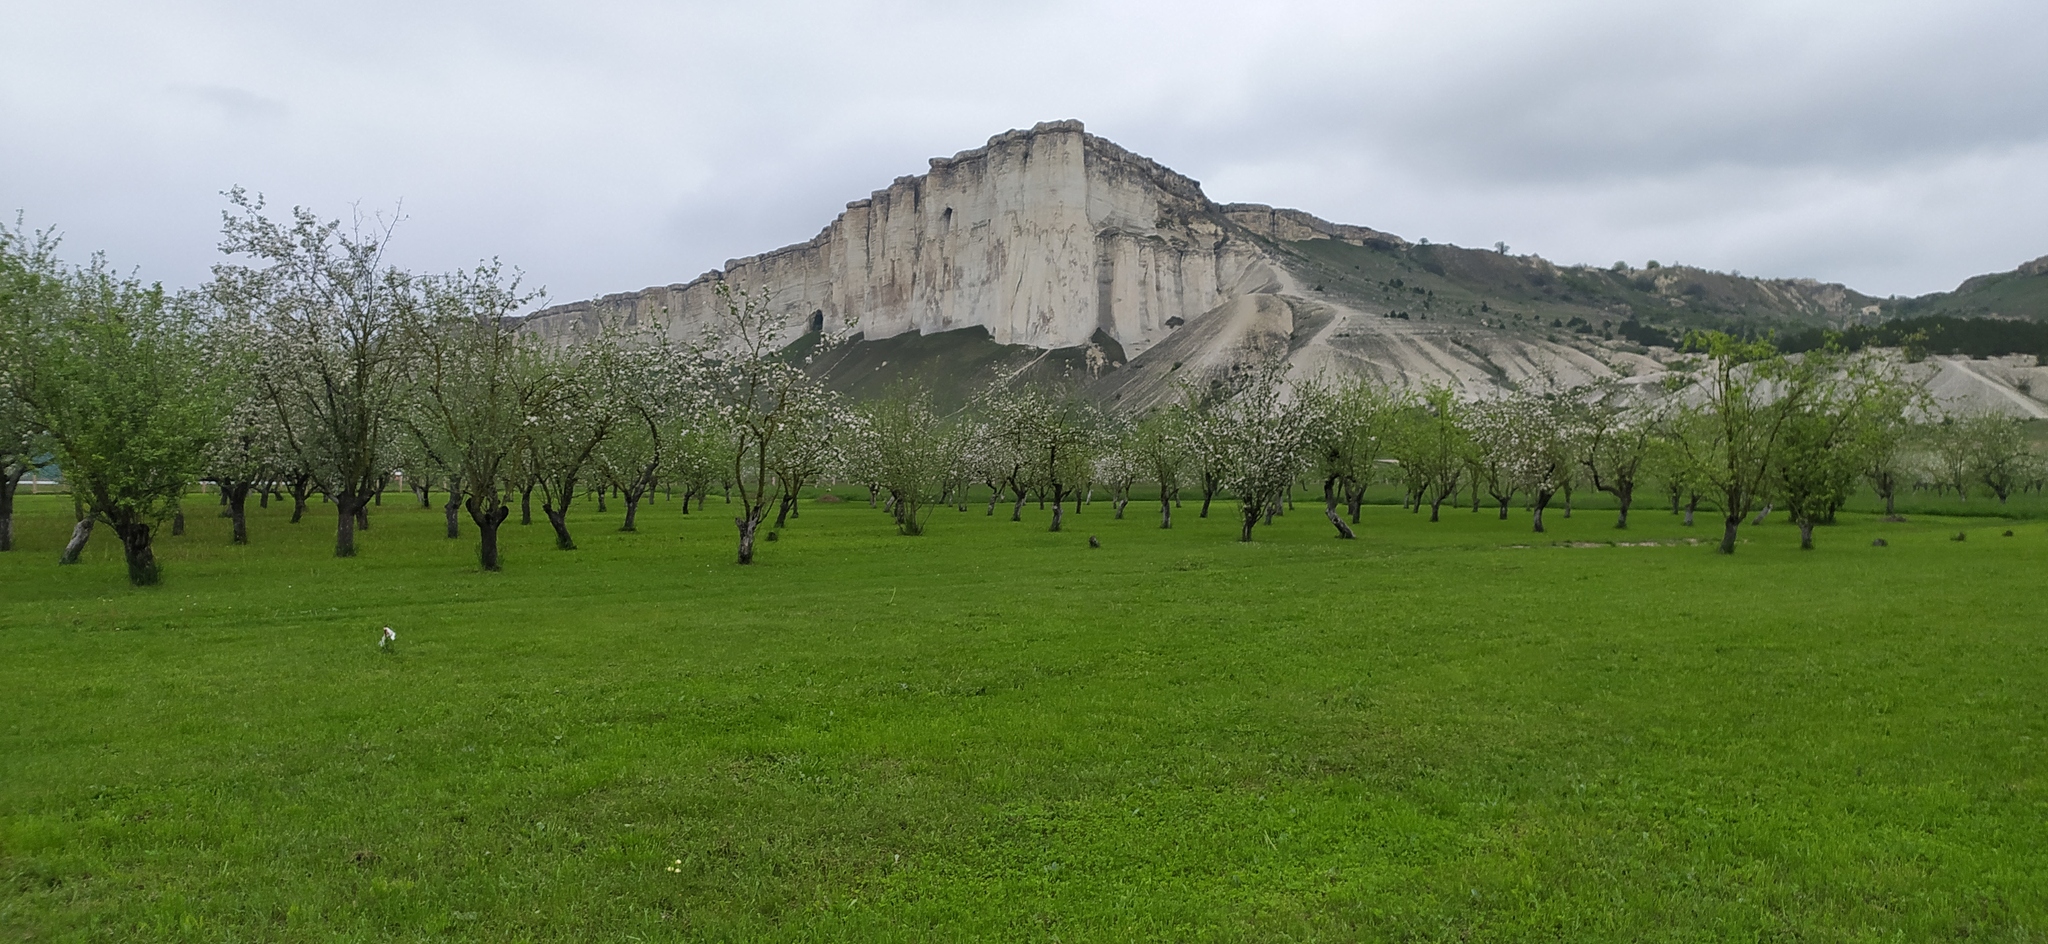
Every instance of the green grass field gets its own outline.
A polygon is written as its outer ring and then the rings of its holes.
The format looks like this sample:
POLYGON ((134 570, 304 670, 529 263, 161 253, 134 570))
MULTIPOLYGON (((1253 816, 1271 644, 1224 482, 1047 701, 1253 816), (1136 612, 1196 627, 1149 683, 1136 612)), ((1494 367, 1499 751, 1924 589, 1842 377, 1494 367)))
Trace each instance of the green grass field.
POLYGON ((66 498, 23 497, 22 547, 0 560, 0 939, 249 941, 1082 940, 2048 940, 2047 522, 1848 514, 1806 554, 1780 516, 1728 558, 1711 552, 1719 528, 1645 508, 1625 534, 1606 512, 1552 513, 1550 535, 1460 509, 1435 526, 1390 506, 1368 507, 1359 541, 1339 542, 1309 504, 1239 546, 1229 513, 1159 532, 1151 505, 1118 522, 1097 502, 1052 535, 1034 507, 1022 524, 941 509, 924 538, 901 538, 865 502, 811 503, 751 569, 733 566, 731 520, 716 498, 702 516, 657 502, 630 535, 583 504, 572 517, 582 550, 555 552, 546 525, 511 529, 503 574, 476 571, 472 530, 446 541, 439 514, 387 499, 355 560, 333 561, 327 507, 296 528, 275 507, 252 522, 253 547, 228 547, 225 524, 196 498, 190 534, 164 540, 165 584, 133 591, 104 532, 78 567, 53 564, 71 519, 66 498), (385 624, 400 633, 395 655, 375 647, 385 624))

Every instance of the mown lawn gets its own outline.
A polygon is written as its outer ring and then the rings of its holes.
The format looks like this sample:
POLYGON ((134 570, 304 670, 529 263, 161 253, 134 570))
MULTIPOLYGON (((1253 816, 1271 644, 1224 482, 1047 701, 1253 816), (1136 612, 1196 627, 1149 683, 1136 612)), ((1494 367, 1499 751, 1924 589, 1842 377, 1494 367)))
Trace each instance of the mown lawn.
POLYGON ((1849 515, 1806 554, 1780 516, 1727 559, 1703 545, 1559 547, 1554 542, 1714 540, 1719 528, 1646 508, 1623 534, 1607 512, 1551 513, 1551 534, 1459 510, 1435 525, 1391 507, 1368 507, 1360 541, 1338 542, 1309 504, 1239 546, 1228 513, 1161 532, 1148 504, 1116 522, 1099 502, 1050 535, 1036 507, 1024 523, 941 510, 924 538, 899 538, 866 502, 811 503, 751 569, 731 565, 731 520, 719 502, 686 519, 672 502, 644 508, 636 535, 584 504, 572 515, 582 550, 557 553, 545 524, 510 529, 505 573, 478 573, 471 541, 441 538, 441 515, 388 498, 354 561, 333 561, 328 508, 293 527, 275 507, 251 523, 255 545, 237 549, 200 499, 187 537, 164 539, 165 584, 131 591, 106 533, 77 568, 53 565, 71 519, 65 498, 24 497, 22 549, 0 556, 0 939, 43 940, 1862 940, 2048 940, 2048 604, 2048 522, 1849 515), (400 633, 396 655, 375 648, 385 624, 400 633))

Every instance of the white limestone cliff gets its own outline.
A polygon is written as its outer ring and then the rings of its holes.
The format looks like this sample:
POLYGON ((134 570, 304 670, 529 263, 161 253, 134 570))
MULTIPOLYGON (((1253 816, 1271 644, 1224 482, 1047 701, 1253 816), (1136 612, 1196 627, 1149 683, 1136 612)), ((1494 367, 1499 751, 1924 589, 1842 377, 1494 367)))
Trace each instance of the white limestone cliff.
MULTIPOLYGON (((1517 285, 1523 299, 1551 295, 1568 274, 1542 258, 1418 245, 1366 227, 1331 223, 1299 210, 1211 202, 1196 181, 1085 131, 1079 121, 1058 121, 993 136, 984 147, 929 161, 929 168, 852 203, 811 241, 736 260, 693 281, 544 309, 528 319, 529 329, 553 337, 585 333, 604 320, 661 327, 677 339, 695 339, 718 315, 717 284, 766 291, 791 329, 856 330, 869 341, 980 328, 999 344, 1047 350, 1092 347, 1105 339, 1122 352, 1089 351, 1089 387, 1100 399, 1137 411, 1162 401, 1193 375, 1227 369, 1250 346, 1285 349, 1298 377, 1363 375, 1404 386, 1450 385, 1476 397, 1527 386, 1568 387, 1610 378, 1651 385, 1665 368, 1660 355, 1533 318, 1457 285, 1517 285)), ((1982 369, 1960 362, 1944 365, 1932 383, 1941 402, 2032 416, 2048 415, 2014 368, 1982 369)), ((1869 299, 1809 280, 1725 280, 1770 309, 1839 321, 1869 299)), ((1705 272, 1667 268, 1634 276, 1663 305, 1684 309, 1705 272)), ((1627 318, 1631 311, 1587 306, 1576 309, 1591 317, 1627 318)))
POLYGON ((663 323, 674 336, 695 335, 714 313, 716 281, 769 291, 775 306, 796 326, 808 320, 834 332, 852 324, 869 339, 982 326, 1000 343, 1049 348, 1083 346, 1100 329, 1134 356, 1169 333, 1168 319, 1190 317, 1232 297, 1275 284, 1266 256, 1202 192, 1198 183, 1086 132, 1079 121, 1060 121, 998 135, 981 148, 931 161, 927 174, 899 178, 889 187, 853 203, 812 241, 737 260, 694 281, 546 309, 533 319, 539 331, 564 332, 600 313, 663 323))

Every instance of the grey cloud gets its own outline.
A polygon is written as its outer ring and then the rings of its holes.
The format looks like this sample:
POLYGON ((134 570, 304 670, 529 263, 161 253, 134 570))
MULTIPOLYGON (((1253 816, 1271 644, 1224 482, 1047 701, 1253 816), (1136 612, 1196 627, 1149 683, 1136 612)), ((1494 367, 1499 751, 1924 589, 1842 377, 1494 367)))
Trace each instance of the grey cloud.
POLYGON ((1005 129, 1065 116, 1205 181, 1217 198, 1292 204, 1335 219, 1475 245, 1498 240, 1571 262, 1656 257, 1757 273, 1843 279, 1869 292, 1923 292, 2048 251, 2048 76, 2036 51, 2048 37, 2048 9, 2032 3, 1482 3, 958 3, 674 4, 623 1, 588 5, 374 2, 328 9, 222 2, 170 10, 144 3, 56 3, 13 11, 0 50, 12 65, 0 88, 0 201, 171 283, 201 280, 211 262, 221 189, 239 183, 332 215, 405 201, 398 248, 413 265, 445 268, 497 254, 567 299, 689 278, 728 259, 811 237, 847 202, 1005 129))

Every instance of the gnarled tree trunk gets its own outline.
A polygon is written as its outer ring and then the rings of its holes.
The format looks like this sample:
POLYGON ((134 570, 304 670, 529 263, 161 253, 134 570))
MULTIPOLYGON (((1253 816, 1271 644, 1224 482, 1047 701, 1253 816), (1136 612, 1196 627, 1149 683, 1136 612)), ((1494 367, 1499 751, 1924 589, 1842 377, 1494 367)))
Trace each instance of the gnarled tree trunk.
POLYGON ((151 528, 147 523, 136 521, 114 523, 114 528, 122 543, 131 586, 150 586, 161 582, 160 569, 153 555, 151 528))
POLYGON ((245 545, 249 544, 247 528, 246 501, 253 484, 246 482, 223 483, 223 492, 228 500, 228 510, 231 521, 231 543, 235 545, 245 545))
POLYGON ((72 534, 63 551, 59 561, 59 565, 69 565, 77 563, 92 534, 95 520, 92 516, 81 516, 76 523, 72 534))
POLYGON ((8 551, 13 549, 13 523, 15 499, 19 483, 28 471, 24 469, 0 476, 0 551, 8 551))
POLYGON ((753 561, 756 534, 762 519, 758 516, 741 516, 734 519, 739 535, 737 562, 742 565, 750 565, 753 561))
POLYGON ((1553 493, 1547 490, 1538 489, 1535 496, 1533 518, 1533 532, 1538 533, 1544 533, 1546 529, 1543 518, 1545 510, 1552 497, 1553 493))
POLYGON ((1336 529, 1340 539, 1355 539, 1355 533, 1343 519, 1338 510, 1338 501, 1335 490, 1335 478, 1327 479, 1324 486, 1325 506, 1326 516, 1336 529))
POLYGON ((459 512, 464 506, 460 479, 450 479, 448 499, 444 506, 446 539, 459 539, 459 512))
POLYGON ((555 532, 558 550, 575 550, 576 546, 566 526, 566 507, 558 509, 551 503, 543 502, 543 513, 555 532))
POLYGON ((330 496, 338 515, 335 551, 334 556, 343 558, 352 557, 356 555, 355 534, 359 522, 366 522, 366 516, 362 506, 366 502, 361 496, 346 495, 330 496))
POLYGON ((481 569, 495 573, 501 569, 500 553, 498 539, 500 528, 510 515, 510 508, 503 505, 487 506, 475 496, 471 496, 465 503, 471 517, 478 527, 480 537, 479 548, 479 561, 481 569))
POLYGON ((293 480, 289 491, 295 504, 289 523, 296 524, 300 523, 306 510, 312 486, 310 476, 301 475, 293 480))

